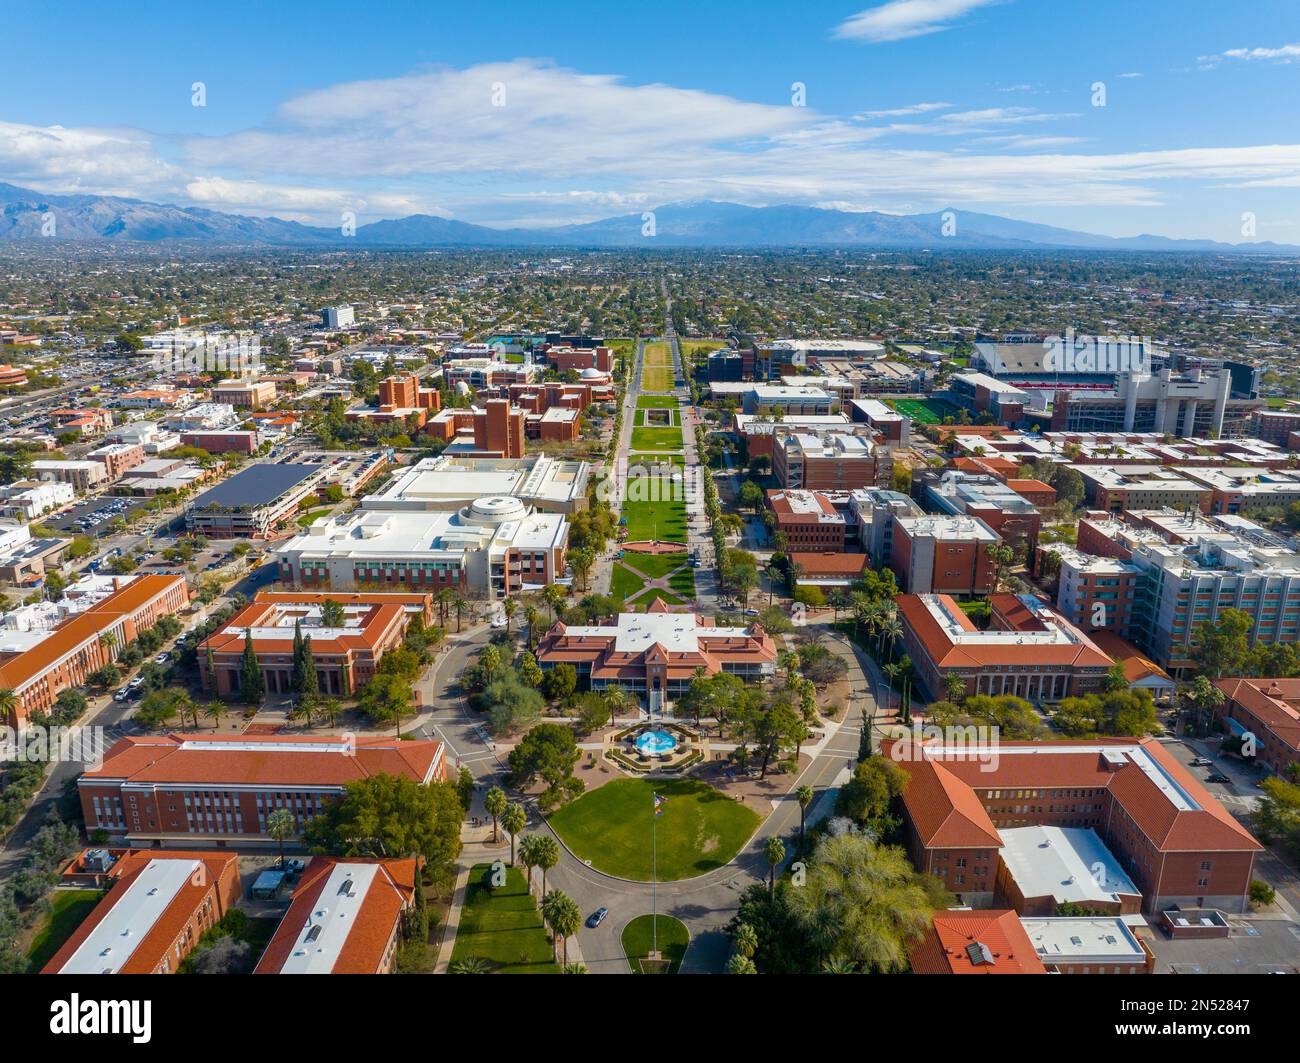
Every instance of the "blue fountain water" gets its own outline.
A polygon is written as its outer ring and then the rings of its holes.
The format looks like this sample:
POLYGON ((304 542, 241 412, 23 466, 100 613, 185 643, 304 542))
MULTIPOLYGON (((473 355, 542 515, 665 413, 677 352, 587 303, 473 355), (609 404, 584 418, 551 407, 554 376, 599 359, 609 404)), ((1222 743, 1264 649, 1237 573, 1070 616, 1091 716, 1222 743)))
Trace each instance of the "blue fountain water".
POLYGON ((635 741, 635 745, 639 752, 646 755, 659 755, 670 752, 677 746, 677 739, 673 734, 662 730, 649 730, 639 735, 635 741))

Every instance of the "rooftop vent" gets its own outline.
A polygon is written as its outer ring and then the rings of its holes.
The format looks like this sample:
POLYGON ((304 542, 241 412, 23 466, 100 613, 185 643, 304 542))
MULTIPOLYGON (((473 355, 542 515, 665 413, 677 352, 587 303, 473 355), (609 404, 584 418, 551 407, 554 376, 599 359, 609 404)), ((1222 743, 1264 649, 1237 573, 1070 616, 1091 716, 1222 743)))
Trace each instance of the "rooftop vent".
POLYGON ((975 942, 966 946, 966 951, 968 958, 972 965, 992 965, 995 961, 992 953, 988 946, 981 942, 975 942))

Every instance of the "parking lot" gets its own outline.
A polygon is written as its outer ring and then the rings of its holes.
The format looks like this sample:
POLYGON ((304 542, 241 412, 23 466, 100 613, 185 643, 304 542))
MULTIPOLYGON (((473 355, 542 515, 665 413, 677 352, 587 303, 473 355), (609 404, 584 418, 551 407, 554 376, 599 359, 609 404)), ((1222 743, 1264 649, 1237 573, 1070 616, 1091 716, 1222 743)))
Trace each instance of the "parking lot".
POLYGON ((143 510, 144 497, 132 496, 98 498, 83 502, 47 522, 49 527, 73 535, 102 535, 107 533, 109 524, 119 516, 129 519, 130 515, 143 510))
POLYGON ((1143 933, 1157 960, 1156 974, 1240 974, 1297 973, 1296 958, 1300 945, 1300 926, 1286 918, 1266 918, 1228 915, 1232 927, 1228 938, 1201 940, 1171 940, 1158 929, 1143 933))

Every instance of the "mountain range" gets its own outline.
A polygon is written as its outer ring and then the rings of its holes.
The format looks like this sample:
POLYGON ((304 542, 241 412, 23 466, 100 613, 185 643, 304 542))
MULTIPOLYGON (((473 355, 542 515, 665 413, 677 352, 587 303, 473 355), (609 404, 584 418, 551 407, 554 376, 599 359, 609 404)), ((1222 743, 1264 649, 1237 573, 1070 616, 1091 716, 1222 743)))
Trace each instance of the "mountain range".
POLYGON ((908 215, 846 211, 791 205, 756 207, 713 201, 671 203, 654 209, 654 236, 644 235, 642 212, 561 227, 498 229, 430 215, 416 215, 359 225, 354 236, 344 237, 338 229, 311 226, 272 217, 254 217, 112 196, 46 194, 0 182, 0 243, 48 238, 53 218, 52 238, 61 241, 126 241, 293 247, 364 246, 371 248, 522 247, 828 248, 1031 250, 1090 250, 1300 254, 1300 247, 1266 242, 1243 244, 1143 235, 1113 238, 959 209, 908 215))

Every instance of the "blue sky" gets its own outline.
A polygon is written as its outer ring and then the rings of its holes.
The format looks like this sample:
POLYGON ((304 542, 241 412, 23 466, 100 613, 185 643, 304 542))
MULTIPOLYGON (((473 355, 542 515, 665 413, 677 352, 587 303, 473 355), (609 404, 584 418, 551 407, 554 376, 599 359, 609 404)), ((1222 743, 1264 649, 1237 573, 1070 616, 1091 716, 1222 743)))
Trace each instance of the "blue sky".
POLYGON ((653 6, 567 3, 242 3, 63 3, 6 5, 7 71, 0 89, 0 180, 53 192, 113 193, 335 225, 345 209, 364 221, 422 211, 490 224, 559 225, 699 198, 910 212, 956 206, 1117 235, 1139 232, 1300 243, 1300 6, 1293 0, 916 0, 727 4, 660 2, 653 6), (205 85, 205 106, 192 106, 193 83, 205 85), (805 86, 804 106, 792 106, 794 83, 805 86))

